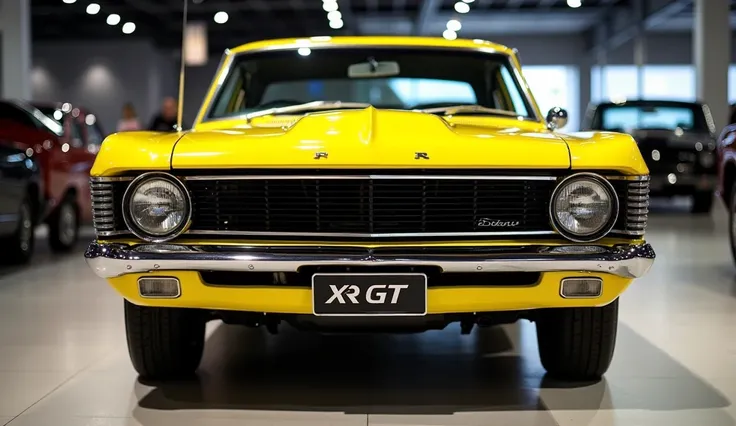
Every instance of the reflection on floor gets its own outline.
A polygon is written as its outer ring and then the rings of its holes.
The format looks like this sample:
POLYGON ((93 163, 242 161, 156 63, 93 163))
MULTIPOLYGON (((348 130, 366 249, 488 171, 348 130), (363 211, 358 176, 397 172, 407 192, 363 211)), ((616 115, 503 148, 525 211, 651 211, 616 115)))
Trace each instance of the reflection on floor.
POLYGON ((135 425, 273 425, 496 425, 736 425, 736 361, 736 268, 732 264, 726 238, 725 213, 720 206, 711 217, 691 217, 682 206, 656 208, 648 237, 660 255, 650 275, 636 283, 622 298, 619 338, 613 367, 602 382, 570 386, 546 379, 537 356, 534 326, 528 323, 478 330, 469 336, 460 336, 458 327, 416 335, 392 336, 385 335, 355 336, 298 333, 284 328, 278 336, 239 327, 211 324, 205 357, 197 381, 161 384, 139 382, 128 360, 123 332, 121 300, 86 268, 80 252, 65 256, 52 256, 40 240, 39 254, 32 268, 0 270, 0 424, 72 426, 135 425))

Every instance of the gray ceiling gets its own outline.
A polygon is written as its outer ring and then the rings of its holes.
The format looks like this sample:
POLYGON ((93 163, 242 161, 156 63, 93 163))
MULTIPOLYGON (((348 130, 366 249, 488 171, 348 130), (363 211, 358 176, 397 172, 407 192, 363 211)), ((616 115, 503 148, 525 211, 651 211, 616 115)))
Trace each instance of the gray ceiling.
MULTIPOLYGON (((651 17, 649 31, 686 31, 692 27, 692 1, 682 0, 583 0, 580 8, 570 8, 564 0, 471 0, 469 13, 459 15, 452 6, 459 0, 338 0, 345 25, 340 30, 330 29, 321 0, 189 0, 189 19, 208 22, 209 41, 213 52, 248 41, 267 38, 349 34, 441 35, 449 19, 459 18, 463 26, 459 37, 482 38, 502 35, 579 33, 590 35, 605 22, 615 32, 633 19, 635 7, 643 2, 644 15, 651 17), (223 10, 231 16, 227 23, 220 25, 213 22, 214 13, 223 10)), ((183 0, 94 0, 102 6, 102 11, 94 16, 86 14, 85 9, 91 0, 78 0, 73 4, 65 4, 60 0, 32 0, 33 32, 35 40, 88 39, 119 39, 125 37, 145 37, 153 39, 162 47, 176 47, 180 43, 183 0), (115 27, 104 24, 108 13, 117 13, 126 21, 136 22, 137 29, 133 35, 126 36, 121 33, 119 24, 115 27)), ((736 8, 734 0, 732 10, 736 8)))

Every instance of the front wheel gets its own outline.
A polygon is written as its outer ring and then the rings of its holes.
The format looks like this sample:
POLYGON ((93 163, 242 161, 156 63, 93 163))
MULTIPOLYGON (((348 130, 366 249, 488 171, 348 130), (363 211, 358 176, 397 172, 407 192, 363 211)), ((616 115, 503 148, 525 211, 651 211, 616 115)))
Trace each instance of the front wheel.
POLYGON ((125 300, 125 320, 127 340, 131 360, 135 369, 142 378, 157 380, 181 378, 192 375, 200 364, 204 346, 206 318, 201 311, 181 308, 166 308, 138 306, 125 300))
POLYGON ((691 209, 692 213, 701 214, 706 214, 711 212, 713 201, 713 194, 710 192, 696 192, 692 197, 692 205, 691 209))
POLYGON ((22 203, 19 209, 17 227, 14 233, 8 237, 0 238, 0 249, 3 253, 2 260, 12 264, 20 264, 27 263, 30 259, 32 255, 34 246, 34 230, 35 226, 34 222, 32 205, 27 198, 22 203))
POLYGON ((618 298, 610 304, 602 307, 582 308, 557 308, 541 310, 536 321, 537 334, 540 357, 543 366, 551 376, 566 380, 595 380, 600 378, 608 369, 612 360, 616 340, 618 311, 618 298))
POLYGON ((49 230, 49 243, 53 251, 58 252, 68 252, 74 247, 78 239, 79 231, 78 210, 73 197, 67 196, 58 207, 48 220, 49 230))

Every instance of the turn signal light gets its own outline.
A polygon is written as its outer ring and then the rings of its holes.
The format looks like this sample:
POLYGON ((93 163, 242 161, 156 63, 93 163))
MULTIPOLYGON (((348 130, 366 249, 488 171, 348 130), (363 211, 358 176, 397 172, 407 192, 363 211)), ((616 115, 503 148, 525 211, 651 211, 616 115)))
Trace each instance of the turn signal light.
POLYGON ((166 277, 143 277, 138 280, 139 294, 145 298, 178 298, 181 294, 180 284, 178 278, 166 277))
POLYGON ((564 298, 593 298, 600 297, 602 293, 602 280, 599 278, 566 278, 561 281, 560 295, 564 298))

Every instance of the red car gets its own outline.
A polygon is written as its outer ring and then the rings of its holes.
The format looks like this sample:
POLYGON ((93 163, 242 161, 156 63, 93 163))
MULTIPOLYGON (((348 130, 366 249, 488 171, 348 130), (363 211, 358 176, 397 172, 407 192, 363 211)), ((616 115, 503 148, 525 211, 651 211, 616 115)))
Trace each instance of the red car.
POLYGON ((104 137, 94 116, 79 108, 66 104, 30 104, 13 100, 2 100, 0 104, 0 141, 22 150, 37 161, 41 169, 43 185, 42 205, 38 206, 41 220, 49 225, 49 244, 54 251, 65 251, 71 249, 77 241, 80 223, 91 221, 92 215, 89 185, 89 172, 104 137))

